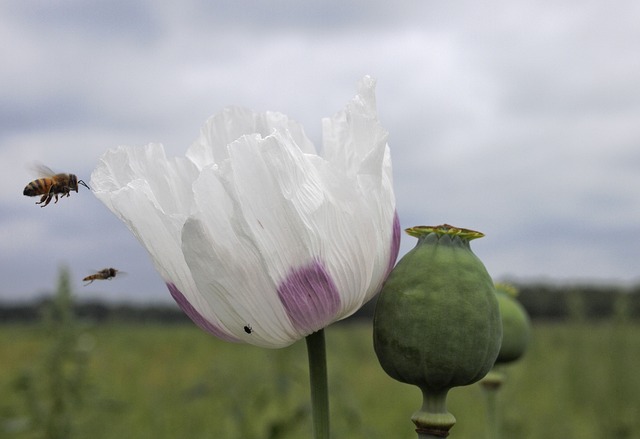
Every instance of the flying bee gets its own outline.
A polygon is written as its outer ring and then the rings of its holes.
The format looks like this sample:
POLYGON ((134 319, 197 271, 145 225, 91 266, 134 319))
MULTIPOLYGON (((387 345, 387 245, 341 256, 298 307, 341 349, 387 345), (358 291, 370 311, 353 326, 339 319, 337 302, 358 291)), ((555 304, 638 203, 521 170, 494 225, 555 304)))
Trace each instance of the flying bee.
POLYGON ((110 280, 115 277, 119 270, 112 268, 106 268, 101 270, 96 273, 83 278, 83 281, 86 282, 85 286, 91 284, 95 280, 110 280))
POLYGON ((250 326, 252 325, 246 325, 244 326, 244 330, 247 334, 251 334, 253 331, 252 327, 250 326))
POLYGON ((75 174, 59 173, 57 174, 47 167, 43 165, 39 165, 35 168, 41 177, 29 183, 23 190, 23 195, 28 196, 35 196, 42 195, 41 200, 35 204, 41 204, 41 207, 45 207, 49 204, 54 196, 56 204, 59 197, 69 197, 70 191, 74 191, 78 192, 78 184, 90 189, 88 185, 83 181, 78 179, 75 174))

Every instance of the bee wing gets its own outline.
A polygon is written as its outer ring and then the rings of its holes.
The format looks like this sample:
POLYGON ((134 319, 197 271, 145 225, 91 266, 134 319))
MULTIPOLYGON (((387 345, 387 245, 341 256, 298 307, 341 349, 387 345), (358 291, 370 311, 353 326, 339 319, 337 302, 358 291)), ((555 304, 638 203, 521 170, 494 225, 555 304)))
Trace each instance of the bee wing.
POLYGON ((45 165, 41 163, 34 163, 32 166, 33 171, 35 172, 38 177, 51 177, 55 175, 57 174, 52 170, 52 169, 45 165))
POLYGON ((114 269, 116 270, 116 273, 114 277, 126 276, 128 273, 124 271, 118 269, 114 269))

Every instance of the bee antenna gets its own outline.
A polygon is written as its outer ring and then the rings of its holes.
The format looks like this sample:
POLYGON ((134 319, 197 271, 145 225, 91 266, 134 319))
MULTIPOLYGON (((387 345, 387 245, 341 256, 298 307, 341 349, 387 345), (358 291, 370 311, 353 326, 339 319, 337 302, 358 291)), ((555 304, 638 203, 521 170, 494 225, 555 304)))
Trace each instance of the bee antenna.
POLYGON ((80 184, 87 188, 87 189, 91 190, 89 186, 82 180, 78 180, 78 184, 80 184))

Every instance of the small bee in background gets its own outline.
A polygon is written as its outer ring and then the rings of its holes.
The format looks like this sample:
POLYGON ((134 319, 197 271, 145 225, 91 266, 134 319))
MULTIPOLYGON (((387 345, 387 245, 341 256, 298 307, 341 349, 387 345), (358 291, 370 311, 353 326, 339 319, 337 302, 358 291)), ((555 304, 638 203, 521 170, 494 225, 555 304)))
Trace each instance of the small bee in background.
POLYGON ((247 334, 251 334, 253 331, 252 327, 250 326, 252 325, 246 325, 244 326, 244 330, 247 334))
POLYGON ((88 282, 84 284, 85 286, 91 284, 95 280, 110 280, 115 277, 119 270, 112 268, 106 268, 101 270, 96 273, 83 278, 83 282, 88 282))
POLYGON ((36 170, 41 177, 29 183, 23 190, 23 195, 28 196, 35 196, 42 195, 41 200, 35 204, 41 204, 41 207, 46 207, 55 195, 55 203, 57 203, 59 196, 64 197, 69 197, 70 191, 74 191, 78 192, 78 185, 81 184, 90 190, 89 186, 83 181, 78 179, 76 175, 72 174, 60 173, 56 174, 49 168, 43 165, 37 165, 36 170))

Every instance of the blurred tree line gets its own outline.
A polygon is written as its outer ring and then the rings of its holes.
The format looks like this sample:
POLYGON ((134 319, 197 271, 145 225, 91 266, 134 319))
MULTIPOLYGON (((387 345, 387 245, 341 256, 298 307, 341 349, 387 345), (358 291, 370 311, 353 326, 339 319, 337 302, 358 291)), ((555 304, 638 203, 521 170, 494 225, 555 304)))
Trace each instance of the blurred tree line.
MULTIPOLYGON (((590 285, 584 284, 562 285, 547 283, 522 283, 508 282, 518 290, 517 300, 524 306, 532 320, 554 320, 579 319, 600 320, 613 318, 640 319, 640 284, 629 287, 624 287, 612 285, 590 285)), ((375 308, 375 300, 372 300, 361 309, 355 316, 371 317, 375 308)))
POLYGON ((578 286, 556 286, 545 284, 518 285, 520 293, 518 299, 527 310, 532 319, 542 319, 555 320, 569 318, 603 319, 612 318, 628 318, 635 319, 640 318, 640 285, 636 285, 630 288, 586 285, 578 286))
MULTIPOLYGON (((578 317, 593 320, 623 317, 633 319, 640 318, 640 284, 630 287, 625 287, 610 285, 561 285, 545 283, 530 283, 524 284, 512 283, 519 291, 518 299, 524 306, 532 320, 561 320, 578 317)), ((174 304, 152 304, 144 305, 111 303, 106 301, 77 301, 73 302, 74 314, 79 319, 96 323, 113 322, 124 322, 182 324, 190 322, 187 316, 174 304)), ((41 320, 43 314, 51 305, 52 297, 47 296, 41 299, 28 303, 15 304, 9 303, 0 304, 0 323, 36 322, 41 320)), ((376 300, 374 298, 348 320, 372 319, 376 300)))
MULTIPOLYGON (((106 301, 78 301, 73 302, 74 314, 77 319, 94 323, 119 322, 117 321, 147 323, 157 322, 169 324, 190 322, 190 320, 178 307, 171 304, 155 304, 143 305, 110 303, 106 301)), ((41 321, 43 315, 50 306, 53 299, 47 297, 28 303, 13 304, 5 303, 0 303, 0 323, 37 322, 41 321)))

